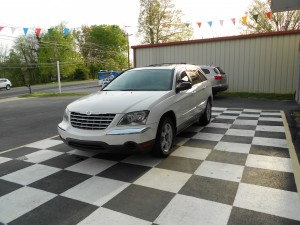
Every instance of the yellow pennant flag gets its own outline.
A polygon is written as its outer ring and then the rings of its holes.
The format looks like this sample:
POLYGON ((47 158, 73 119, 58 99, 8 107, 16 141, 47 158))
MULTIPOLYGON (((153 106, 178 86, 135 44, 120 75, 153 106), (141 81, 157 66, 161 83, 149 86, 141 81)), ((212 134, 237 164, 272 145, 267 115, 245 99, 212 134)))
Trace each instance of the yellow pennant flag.
POLYGON ((243 18, 242 16, 242 21, 245 26, 247 22, 247 17, 245 15, 243 18))

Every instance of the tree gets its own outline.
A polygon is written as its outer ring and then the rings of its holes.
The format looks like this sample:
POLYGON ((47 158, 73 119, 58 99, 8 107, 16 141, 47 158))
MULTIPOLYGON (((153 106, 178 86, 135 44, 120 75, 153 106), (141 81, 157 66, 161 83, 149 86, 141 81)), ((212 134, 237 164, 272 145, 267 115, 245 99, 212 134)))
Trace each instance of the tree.
POLYGON ((60 72, 65 79, 72 78, 72 77, 77 67, 81 66, 83 64, 83 60, 80 54, 76 49, 76 45, 75 40, 72 34, 64 32, 65 28, 65 24, 61 24, 48 30, 48 34, 43 35, 39 44, 38 53, 38 57, 41 74, 42 82, 49 82, 55 78, 57 73, 56 68, 56 62, 59 61, 60 63, 60 72))
POLYGON ((95 77, 95 73, 101 70, 121 70, 127 67, 128 63, 127 56, 127 51, 128 47, 126 34, 119 26, 115 25, 101 25, 97 26, 96 25, 89 27, 83 26, 80 33, 76 33, 76 40, 79 46, 81 53, 90 69, 90 72, 93 78, 95 77))
POLYGON ((267 13, 271 12, 271 0, 264 1, 260 0, 254 0, 253 4, 251 5, 245 13, 247 17, 247 21, 245 25, 246 29, 245 29, 244 33, 259 33, 277 31, 283 31, 300 29, 300 10, 298 10, 283 12, 274 13, 270 14, 270 20, 267 16, 267 13))
POLYGON ((138 21, 139 25, 138 36, 142 37, 142 42, 149 44, 162 43, 174 41, 178 41, 190 39, 193 35, 193 31, 192 27, 189 27, 189 23, 184 23, 181 21, 181 17, 183 14, 181 10, 175 9, 175 5, 172 4, 172 0, 140 0, 140 12, 138 21))

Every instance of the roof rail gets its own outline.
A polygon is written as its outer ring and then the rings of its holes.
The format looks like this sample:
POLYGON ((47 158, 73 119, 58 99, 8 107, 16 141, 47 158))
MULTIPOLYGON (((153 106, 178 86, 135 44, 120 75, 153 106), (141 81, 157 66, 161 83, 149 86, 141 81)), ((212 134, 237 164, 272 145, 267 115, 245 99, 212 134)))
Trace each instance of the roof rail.
POLYGON ((162 66, 174 65, 179 64, 188 64, 184 62, 179 62, 181 63, 164 63, 154 64, 148 65, 149 67, 162 66))

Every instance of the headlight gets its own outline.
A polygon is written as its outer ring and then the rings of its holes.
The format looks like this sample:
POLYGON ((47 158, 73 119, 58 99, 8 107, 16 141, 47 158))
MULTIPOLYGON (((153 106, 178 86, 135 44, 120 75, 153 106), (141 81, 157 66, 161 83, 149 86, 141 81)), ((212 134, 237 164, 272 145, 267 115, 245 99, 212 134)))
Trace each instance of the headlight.
POLYGON ((138 112, 133 112, 125 114, 120 121, 118 125, 133 125, 131 126, 138 125, 142 125, 146 124, 147 116, 148 118, 149 111, 136 111, 138 112))
POLYGON ((66 108, 63 116, 63 120, 67 122, 69 121, 69 112, 68 108, 66 108))

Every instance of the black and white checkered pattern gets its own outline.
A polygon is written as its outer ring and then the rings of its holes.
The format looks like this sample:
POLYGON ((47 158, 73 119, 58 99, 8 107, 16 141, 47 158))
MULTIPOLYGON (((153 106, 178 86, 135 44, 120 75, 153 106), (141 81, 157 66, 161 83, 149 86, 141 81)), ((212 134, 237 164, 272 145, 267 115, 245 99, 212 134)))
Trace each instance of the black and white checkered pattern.
POLYGON ((147 224, 179 225, 188 224, 300 224, 300 205, 291 164, 283 122, 280 111, 273 111, 219 108, 213 108, 213 121, 205 127, 194 125, 176 137, 176 146, 172 154, 167 159, 159 159, 147 154, 108 154, 75 150, 65 145, 57 138, 46 139, 0 155, 0 224, 95 224, 136 224, 140 225, 147 224))

